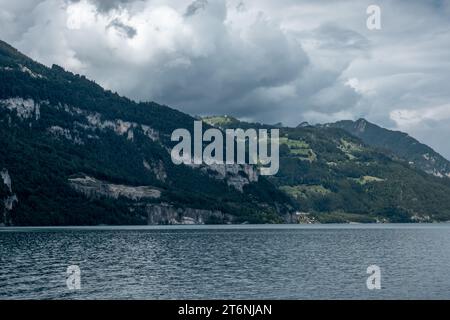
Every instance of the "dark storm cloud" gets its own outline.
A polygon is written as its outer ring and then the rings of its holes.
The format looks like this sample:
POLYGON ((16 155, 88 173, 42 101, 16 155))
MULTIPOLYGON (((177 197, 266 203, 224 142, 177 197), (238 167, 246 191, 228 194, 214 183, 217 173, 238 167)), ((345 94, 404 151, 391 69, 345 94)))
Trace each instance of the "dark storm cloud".
POLYGON ((184 16, 187 17, 191 16, 195 14, 200 10, 203 9, 207 6, 208 2, 207 0, 196 0, 190 4, 187 8, 185 13, 184 16))
MULTIPOLYGON (((99 12, 107 12, 113 9, 118 9, 132 2, 144 1, 146 0, 88 0, 91 2, 96 6, 99 12)), ((82 1, 80 0, 68 0, 75 3, 82 1)))
POLYGON ((116 28, 119 32, 121 32, 129 38, 133 38, 136 34, 137 33, 136 29, 123 23, 117 19, 113 19, 108 25, 107 28, 112 27, 116 28))

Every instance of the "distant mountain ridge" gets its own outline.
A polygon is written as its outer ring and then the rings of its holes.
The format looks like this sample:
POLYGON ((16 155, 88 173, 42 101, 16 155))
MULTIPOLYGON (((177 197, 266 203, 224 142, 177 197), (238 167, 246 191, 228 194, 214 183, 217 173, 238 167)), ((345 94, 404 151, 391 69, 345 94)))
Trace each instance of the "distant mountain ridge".
POLYGON ((325 126, 344 129, 351 134, 359 138, 365 143, 371 146, 376 147, 389 152, 413 166, 430 174, 440 177, 450 177, 450 162, 430 147, 418 141, 414 138, 405 133, 398 131, 394 131, 383 128, 364 119, 360 119, 356 121, 345 120, 334 123, 326 124, 325 126))

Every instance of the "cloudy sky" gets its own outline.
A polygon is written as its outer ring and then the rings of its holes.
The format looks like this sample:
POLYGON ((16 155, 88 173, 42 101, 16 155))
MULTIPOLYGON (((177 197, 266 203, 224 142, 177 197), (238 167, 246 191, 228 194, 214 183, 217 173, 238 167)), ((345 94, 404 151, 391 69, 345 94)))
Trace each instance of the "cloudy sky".
POLYGON ((194 115, 229 114, 243 119, 295 125, 303 121, 314 123, 364 117, 382 126, 407 132, 450 158, 450 4, 450 0, 340 0, 116 0, 112 1, 90 0, 0 0, 0 38, 45 65, 58 64, 73 72, 85 74, 107 88, 137 100, 151 100, 169 105, 194 115), (381 9, 381 30, 368 30, 366 7, 376 3, 381 9))

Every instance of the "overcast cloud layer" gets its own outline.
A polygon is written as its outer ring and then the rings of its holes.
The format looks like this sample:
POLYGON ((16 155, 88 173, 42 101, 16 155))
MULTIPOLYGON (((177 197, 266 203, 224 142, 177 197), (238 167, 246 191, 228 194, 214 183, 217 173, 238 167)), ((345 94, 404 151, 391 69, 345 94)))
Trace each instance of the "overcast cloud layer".
POLYGON ((351 1, 317 0, 119 0, 111 1, 89 0, 0 0, 0 37, 31 57, 47 65, 58 64, 73 72, 85 74, 105 87, 137 100, 151 100, 169 105, 189 113, 199 115, 228 114, 245 119, 272 123, 280 121, 288 125, 295 125, 303 121, 314 123, 363 117, 383 126, 408 132, 450 158, 450 4, 450 0, 421 1, 355 0, 351 1), (381 6, 381 30, 368 30, 366 26, 366 9, 371 3, 381 6))

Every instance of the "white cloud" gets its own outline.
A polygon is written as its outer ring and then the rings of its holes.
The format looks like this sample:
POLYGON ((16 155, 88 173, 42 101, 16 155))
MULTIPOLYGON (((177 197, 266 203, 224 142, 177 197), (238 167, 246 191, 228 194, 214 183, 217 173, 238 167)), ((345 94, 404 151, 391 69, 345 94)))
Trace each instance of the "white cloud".
POLYGON ((397 109, 390 112, 390 118, 396 122, 399 128, 407 129, 411 126, 417 125, 423 122, 431 120, 432 121, 445 121, 450 119, 450 104, 444 105, 415 110, 405 109, 397 109))

